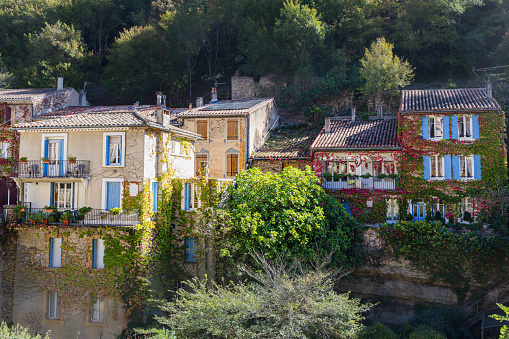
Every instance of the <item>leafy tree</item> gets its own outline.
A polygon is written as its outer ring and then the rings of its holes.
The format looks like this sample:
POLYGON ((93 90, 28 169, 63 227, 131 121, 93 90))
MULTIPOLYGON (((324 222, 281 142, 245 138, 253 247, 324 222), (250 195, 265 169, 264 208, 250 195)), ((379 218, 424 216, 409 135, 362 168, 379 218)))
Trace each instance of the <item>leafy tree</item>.
POLYGON ((55 24, 47 24, 38 34, 28 34, 29 46, 29 53, 28 58, 22 70, 22 78, 23 82, 32 87, 54 87, 57 75, 61 74, 65 75, 66 80, 74 87, 81 83, 83 75, 80 70, 80 64, 85 55, 85 50, 80 32, 75 30, 73 27, 59 21, 55 24))
POLYGON ((369 339, 373 338, 382 339, 397 339, 400 337, 387 326, 379 322, 377 322, 372 325, 368 327, 363 328, 360 332, 357 338, 360 339, 369 339))
POLYGON ((161 308, 168 316, 157 317, 158 321, 174 330, 178 338, 208 338, 212 336, 219 338, 353 338, 362 327, 362 314, 368 310, 372 305, 362 305, 359 299, 352 299, 346 294, 336 294, 332 289, 339 271, 324 271, 324 265, 319 265, 313 270, 306 270, 296 261, 290 266, 285 263, 289 260, 278 259, 272 263, 260 254, 255 254, 254 258, 262 268, 260 271, 244 270, 255 282, 232 284, 226 287, 215 284, 210 289, 206 280, 193 279, 187 283, 193 293, 182 289, 178 291, 178 296, 174 301, 164 302, 161 308))
POLYGON ((260 169, 256 168, 241 172, 236 179, 237 188, 231 191, 231 200, 225 210, 225 221, 219 233, 222 237, 216 242, 221 246, 220 253, 234 262, 248 258, 253 250, 273 258, 278 253, 285 253, 291 258, 298 258, 305 262, 321 253, 327 255, 333 253, 331 261, 334 267, 354 265, 359 259, 356 249, 359 242, 359 225, 336 199, 327 196, 323 188, 319 184, 319 180, 309 167, 303 171, 288 166, 282 173, 262 173, 260 169))
POLYGON ((398 57, 393 54, 393 45, 385 41, 385 38, 379 38, 371 45, 370 49, 366 49, 364 57, 360 61, 362 66, 359 72, 362 79, 365 81, 364 90, 368 95, 376 95, 378 102, 380 99, 381 93, 385 91, 391 91, 397 88, 403 87, 410 84, 413 77, 413 69, 407 61, 403 61, 398 57))
MULTIPOLYGON (((496 320, 503 321, 509 321, 509 307, 498 303, 497 304, 505 313, 505 315, 500 315, 496 314, 490 315, 490 317, 496 320)), ((499 339, 509 339, 509 326, 505 325, 501 328, 499 339)))
POLYGON ((3 338, 29 339, 50 339, 50 331, 43 335, 38 334, 36 335, 31 335, 28 328, 25 328, 18 324, 10 326, 6 322, 2 321, 0 324, 0 337, 3 338))

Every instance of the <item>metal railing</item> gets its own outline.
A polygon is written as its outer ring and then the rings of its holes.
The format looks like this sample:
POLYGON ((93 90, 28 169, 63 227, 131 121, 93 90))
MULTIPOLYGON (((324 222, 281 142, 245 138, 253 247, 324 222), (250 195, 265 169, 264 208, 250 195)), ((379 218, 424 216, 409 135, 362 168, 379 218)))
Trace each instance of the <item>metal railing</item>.
POLYGON ((48 162, 45 162, 41 160, 31 160, 24 162, 18 161, 14 176, 27 178, 34 177, 76 177, 74 178, 90 177, 90 161, 84 160, 68 161, 70 160, 52 160, 48 162))
POLYGON ((80 213, 78 209, 59 208, 55 210, 50 210, 43 208, 27 208, 23 211, 15 213, 13 207, 9 207, 5 213, 7 222, 27 225, 52 224, 76 226, 129 226, 136 225, 140 223, 137 210, 124 210, 117 214, 113 211, 100 209, 93 209, 86 213, 80 213), (69 222, 64 221, 65 216, 69 216, 69 222))
POLYGON ((495 306, 498 303, 502 302, 509 297, 509 280, 500 284, 490 291, 483 297, 477 301, 471 304, 462 307, 463 312, 467 315, 469 323, 477 321, 482 313, 488 309, 495 306))
POLYGON ((372 178, 363 178, 353 179, 345 178, 337 180, 331 179, 331 181, 323 180, 323 187, 326 189, 331 189, 335 190, 340 189, 367 189, 372 190, 376 189, 385 190, 392 190, 396 189, 397 185, 397 179, 381 178, 372 178))

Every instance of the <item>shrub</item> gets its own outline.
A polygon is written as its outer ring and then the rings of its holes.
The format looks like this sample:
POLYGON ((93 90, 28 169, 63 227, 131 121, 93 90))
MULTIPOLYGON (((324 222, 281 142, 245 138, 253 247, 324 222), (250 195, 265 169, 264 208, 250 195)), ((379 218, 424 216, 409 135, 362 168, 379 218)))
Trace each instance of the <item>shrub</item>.
POLYGON ((372 338, 381 339, 398 339, 399 337, 392 329, 385 325, 379 322, 377 322, 372 325, 361 330, 357 338, 360 339, 374 339, 372 338))

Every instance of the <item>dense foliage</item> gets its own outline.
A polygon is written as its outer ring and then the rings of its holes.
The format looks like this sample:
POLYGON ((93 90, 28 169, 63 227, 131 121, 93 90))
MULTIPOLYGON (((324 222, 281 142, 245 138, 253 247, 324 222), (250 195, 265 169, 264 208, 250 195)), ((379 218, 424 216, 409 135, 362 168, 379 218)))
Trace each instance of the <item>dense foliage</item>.
POLYGON ((318 183, 318 179, 310 169, 303 171, 288 166, 282 173, 262 173, 260 169, 256 168, 241 172, 236 179, 236 189, 231 189, 231 200, 225 210, 225 220, 220 233, 221 238, 217 242, 220 246, 220 253, 222 257, 234 263, 247 258, 252 251, 261 252, 272 258, 279 253, 284 253, 291 258, 297 258, 305 261, 316 258, 317 254, 328 255, 332 253, 332 265, 337 266, 350 266, 356 263, 359 257, 356 252, 360 231, 359 224, 347 213, 342 205, 334 198, 328 197, 318 183))
POLYGON ((0 337, 3 338, 29 339, 50 339, 50 331, 43 335, 39 334, 31 335, 29 331, 29 328, 25 328, 18 324, 12 324, 10 325, 3 321, 0 324, 0 337))
MULTIPOLYGON (((67 84, 79 88, 86 81, 106 85, 119 99, 145 102, 153 100, 155 90, 164 90, 175 104, 186 102, 194 85, 204 79, 231 75, 237 70, 246 75, 257 77, 268 74, 277 74, 291 81, 318 76, 323 77, 337 66, 333 56, 339 51, 343 52, 349 66, 355 65, 373 41, 381 36, 394 45, 395 53, 414 66, 419 79, 439 78, 470 74, 472 67, 509 63, 509 2, 495 0, 431 1, 303 0, 134 0, 31 0, 11 1, 0 1, 0 53, 5 66, 5 72, 14 74, 13 86, 39 86, 51 84, 58 72, 64 72, 67 84), (136 79, 137 92, 131 92, 125 87, 130 76, 136 79)), ((201 88, 191 96, 205 95, 208 90, 201 88)), ((353 80, 347 86, 357 86, 353 80)))
POLYGON ((157 318, 161 323, 170 326, 175 332, 178 338, 243 338, 353 338, 362 327, 362 314, 371 308, 369 304, 361 304, 359 299, 352 299, 346 294, 337 294, 332 290, 338 272, 324 271, 322 265, 313 270, 303 270, 296 260, 292 266, 285 265, 286 260, 267 261, 260 255, 254 255, 262 270, 246 272, 253 278, 255 282, 232 284, 226 287, 215 285, 211 289, 205 280, 194 279, 187 283, 193 292, 182 289, 178 291, 178 298, 169 302, 163 302, 162 310, 166 312, 166 316, 157 318))

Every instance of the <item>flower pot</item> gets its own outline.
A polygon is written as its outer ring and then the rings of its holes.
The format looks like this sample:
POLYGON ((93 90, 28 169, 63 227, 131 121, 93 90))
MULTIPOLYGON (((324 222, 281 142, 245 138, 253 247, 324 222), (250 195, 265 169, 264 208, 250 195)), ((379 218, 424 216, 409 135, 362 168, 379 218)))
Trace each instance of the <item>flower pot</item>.
POLYGON ((50 213, 54 211, 54 209, 45 209, 45 212, 50 213))
POLYGON ((63 225, 70 225, 70 220, 63 220, 63 225))
POLYGON ((69 162, 68 160, 69 164, 73 164, 76 163, 76 160, 69 160, 69 162))
POLYGON ((50 164, 50 161, 43 161, 44 164, 50 164))
POLYGON ((26 164, 28 162, 26 161, 20 161, 21 164, 26 164))
POLYGON ((48 223, 48 219, 45 219, 43 222, 44 225, 47 225, 48 223))
POLYGON ((32 225, 36 224, 36 220, 30 220, 30 222, 32 225))
POLYGON ((25 212, 25 209, 21 209, 18 211, 22 212, 25 212))

